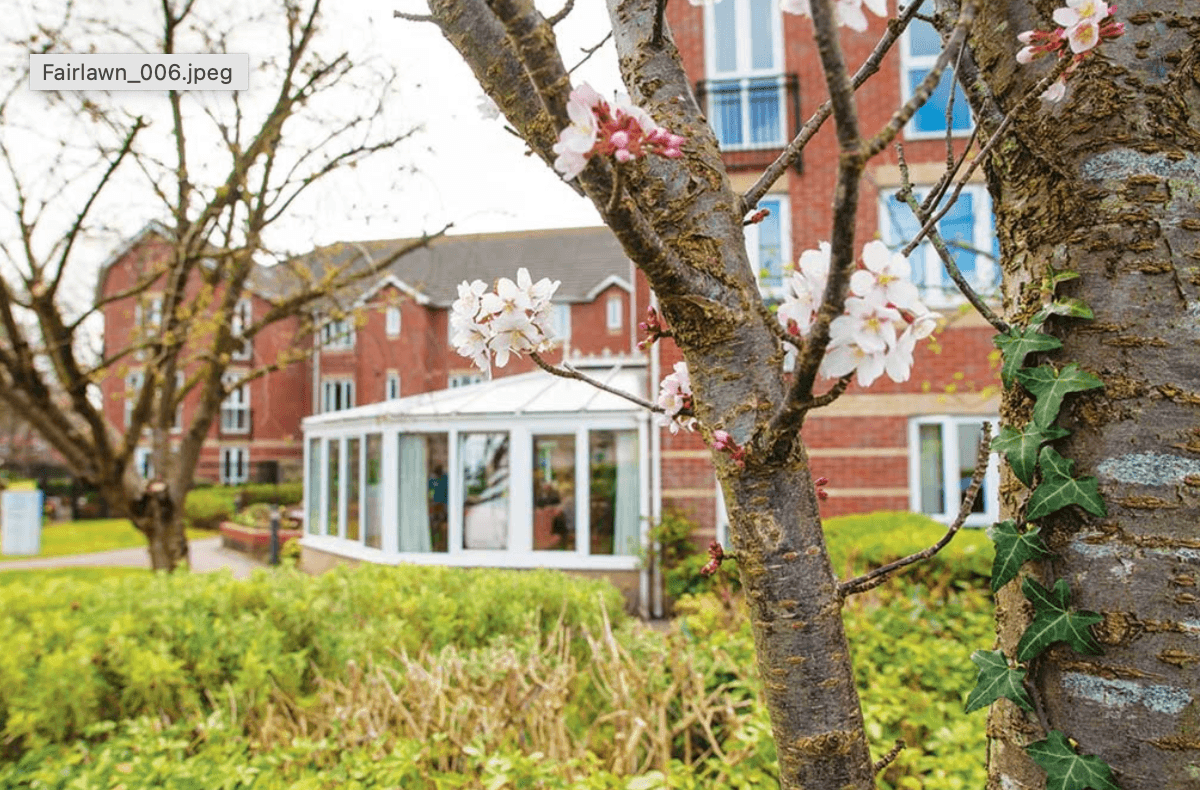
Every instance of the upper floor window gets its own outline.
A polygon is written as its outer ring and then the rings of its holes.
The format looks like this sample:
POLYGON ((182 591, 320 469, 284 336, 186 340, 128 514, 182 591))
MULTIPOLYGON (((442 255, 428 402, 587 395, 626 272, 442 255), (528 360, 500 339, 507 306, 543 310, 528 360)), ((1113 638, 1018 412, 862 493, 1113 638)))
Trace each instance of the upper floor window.
POLYGON ((247 482, 249 475, 249 453, 247 447, 222 447, 220 454, 220 480, 222 484, 233 485, 247 482))
POLYGON ((468 372, 466 373, 450 374, 448 377, 448 388, 456 388, 478 383, 484 381, 484 375, 480 372, 468 372))
POLYGON ((387 337, 399 337, 401 330, 401 311, 399 306, 390 306, 386 308, 385 317, 386 331, 387 337))
POLYGON ((150 480, 154 475, 153 456, 151 448, 141 447, 135 448, 133 461, 136 469, 143 479, 150 480))
POLYGON ((322 383, 321 413, 353 408, 354 404, 354 382, 349 379, 325 379, 322 383))
POLYGON ((550 329, 556 342, 560 344, 569 342, 571 337, 571 304, 556 303, 552 305, 550 329))
MULTIPOLYGON (((969 132, 973 127, 969 105, 962 89, 954 78, 951 66, 942 73, 939 84, 928 100, 915 114, 906 128, 906 136, 912 138, 945 136, 947 120, 946 114, 953 90, 953 105, 950 119, 951 131, 956 134, 969 132)), ((906 101, 912 96, 915 89, 931 71, 942 50, 942 41, 936 29, 927 22, 914 17, 903 35, 901 47, 902 98, 906 101)))
MULTIPOLYGON (((250 429, 250 406, 249 383, 243 383, 231 389, 221 405, 221 432, 226 433, 248 433, 250 429)), ((227 387, 236 382, 244 374, 230 370, 223 375, 223 383, 227 387)))
POLYGON ((723 149, 781 147, 786 142, 785 85, 783 70, 781 15, 776 0, 726 0, 706 8, 707 83, 704 88, 709 121, 723 149))
POLYGON ((354 328, 352 319, 345 318, 338 320, 331 320, 322 325, 320 331, 321 346, 327 350, 337 350, 352 349, 354 345, 354 328))
POLYGON ((615 294, 608 297, 606 304, 606 326, 609 331, 617 331, 621 329, 623 325, 623 299, 618 295, 615 294))
POLYGON ((783 298, 783 280, 784 264, 790 257, 790 227, 787 197, 782 196, 768 196, 759 201, 758 208, 768 210, 768 214, 761 222, 745 226, 745 237, 750 264, 759 281, 760 288, 767 297, 783 298))
MULTIPOLYGON (((253 315, 251 298, 241 298, 235 305, 231 320, 231 335, 235 338, 241 338, 252 324, 253 315)), ((235 349, 231 355, 232 360, 245 361, 251 358, 252 348, 250 340, 243 340, 235 349)))
POLYGON ((124 423, 126 428, 130 427, 133 409, 142 389, 144 381, 144 373, 140 370, 130 372, 126 375, 125 382, 124 423))
MULTIPOLYGON (((994 227, 990 197, 983 185, 972 184, 965 187, 957 200, 937 226, 960 270, 976 291, 985 296, 994 295, 998 287, 999 273, 999 249, 994 227)), ((929 241, 925 239, 913 252, 909 258, 914 283, 922 290, 922 297, 932 308, 954 302, 960 298, 957 288, 946 272, 940 257, 929 241)), ((906 205, 887 192, 880 195, 880 227, 884 242, 894 250, 907 245, 919 232, 921 225, 906 205)), ((924 199, 925 191, 918 188, 915 192, 918 200, 924 199)))
POLYGON ((401 387, 400 374, 395 371, 388 371, 385 386, 385 400, 397 399, 401 397, 401 387))
MULTIPOLYGON (((963 496, 970 484, 978 454, 983 422, 995 422, 995 418, 971 416, 919 417, 909 425, 910 453, 910 506, 913 511, 924 513, 942 522, 951 522, 957 515, 963 496)), ((982 486, 965 523, 969 525, 987 525, 999 518, 998 494, 999 474, 994 453, 989 460, 982 486)))
MULTIPOLYGON (((163 304, 161 296, 154 295, 145 297, 134 306, 134 322, 135 326, 134 335, 138 342, 145 343, 148 339, 157 335, 162 323, 162 312, 163 304)), ((140 360, 145 358, 145 350, 136 351, 135 358, 140 360)))

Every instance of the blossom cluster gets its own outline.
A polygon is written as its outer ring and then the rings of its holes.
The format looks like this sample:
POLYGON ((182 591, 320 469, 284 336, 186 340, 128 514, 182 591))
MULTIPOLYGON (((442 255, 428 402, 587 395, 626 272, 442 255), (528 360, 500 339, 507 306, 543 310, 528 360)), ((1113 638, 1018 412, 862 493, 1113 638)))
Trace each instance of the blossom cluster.
POLYGON ((696 420, 681 413, 691 411, 693 407, 693 399, 687 363, 683 361, 675 363, 673 371, 661 381, 657 404, 663 410, 655 418, 660 425, 669 427, 672 434, 678 433, 680 427, 693 431, 696 420))
POLYGON ((1060 26, 1052 31, 1030 30, 1020 33, 1017 38, 1024 46, 1015 57, 1020 64, 1027 64, 1047 54, 1072 59, 1063 73, 1041 96, 1044 100, 1057 102, 1065 96, 1067 78, 1087 56, 1092 53, 1101 41, 1114 39, 1124 34, 1124 24, 1115 20, 1112 16, 1117 7, 1102 0, 1067 0, 1067 6, 1054 10, 1053 19, 1060 26))
POLYGON ((657 125, 646 111, 632 103, 627 95, 618 93, 613 102, 608 102, 586 82, 570 93, 567 109, 572 124, 560 132, 558 142, 552 147, 556 157, 553 167, 569 181, 581 173, 593 155, 611 155, 619 162, 626 162, 650 153, 669 158, 679 158, 682 154, 680 146, 686 139, 657 125))
POLYGON ((510 356, 532 351, 545 351, 553 345, 553 333, 550 328, 552 311, 550 299, 561 283, 544 278, 534 283, 527 269, 522 267, 518 271, 516 283, 507 278, 499 278, 493 292, 484 281, 462 282, 458 287, 459 298, 453 303, 450 321, 452 343, 459 354, 470 359, 484 372, 490 372, 492 354, 498 367, 505 367, 510 356))
POLYGON ((647 316, 646 321, 640 322, 638 326, 640 331, 646 334, 646 337, 639 341, 637 345, 639 350, 644 350, 661 338, 673 336, 668 327, 662 323, 661 317, 655 307, 651 306, 647 308, 647 316))
MULTIPOLYGON (((837 23, 859 32, 865 31, 868 26, 868 20, 862 9, 864 5, 874 14, 882 17, 887 15, 887 0, 836 0, 835 9, 837 23)), ((810 0, 780 0, 780 7, 783 12, 811 17, 811 5, 810 0)), ((722 0, 689 0, 694 5, 705 5, 722 0)))
MULTIPOLYGON (((864 246, 860 268, 852 274, 844 314, 830 322, 830 342, 820 368, 822 376, 835 378, 854 372, 861 386, 868 386, 885 373, 895 382, 908 381, 916 342, 932 333, 938 317, 921 302, 917 288, 910 280, 910 268, 907 259, 898 253, 892 253, 882 242, 873 241, 864 246)), ((830 246, 822 242, 819 249, 804 252, 789 280, 789 293, 778 309, 777 318, 786 331, 793 336, 806 337, 811 333, 824 297, 830 266, 830 246)))

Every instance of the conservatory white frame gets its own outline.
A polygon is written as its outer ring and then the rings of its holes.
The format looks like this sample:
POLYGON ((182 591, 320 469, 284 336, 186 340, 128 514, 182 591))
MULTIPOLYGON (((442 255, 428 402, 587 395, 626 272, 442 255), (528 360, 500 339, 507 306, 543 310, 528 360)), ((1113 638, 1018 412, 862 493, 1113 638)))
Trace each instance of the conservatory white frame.
MULTIPOLYGON (((556 379, 540 371, 433 393, 428 393, 310 417, 304 420, 304 547, 353 559, 386 564, 407 563, 456 566, 611 571, 642 571, 640 558, 633 554, 590 554, 589 498, 575 498, 575 550, 533 550, 533 437, 540 435, 573 435, 575 439, 575 490, 589 490, 589 433, 593 431, 636 431, 639 535, 640 544, 645 547, 651 514, 650 413, 581 382, 556 379), (381 435, 380 481, 399 480, 399 436, 403 434, 441 434, 446 435, 448 484, 448 544, 445 552, 403 552, 399 550, 399 487, 382 483, 382 537, 380 548, 367 546, 367 436, 381 435), (506 549, 466 549, 463 540, 463 484, 459 455, 459 437, 465 433, 509 433, 508 535, 506 549), (359 524, 357 540, 347 539, 349 440, 359 440, 359 524), (339 447, 338 488, 338 536, 328 534, 329 447, 339 447), (497 403, 510 405, 521 390, 529 397, 517 396, 520 407, 493 411, 497 403), (552 410, 556 403, 567 405, 564 410, 552 410), (316 524, 309 524, 311 514, 318 516, 316 524)), ((623 384, 630 384, 630 372, 644 382, 643 371, 626 369, 623 384)), ((649 582, 643 569, 643 600, 649 582)))

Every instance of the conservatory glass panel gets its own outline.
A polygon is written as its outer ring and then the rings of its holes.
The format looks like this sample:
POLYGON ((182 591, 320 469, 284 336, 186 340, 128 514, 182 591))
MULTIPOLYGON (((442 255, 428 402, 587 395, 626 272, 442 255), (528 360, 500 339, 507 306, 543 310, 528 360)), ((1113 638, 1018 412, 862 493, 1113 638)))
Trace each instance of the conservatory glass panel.
POLYGON ((446 552, 448 547, 448 439, 445 433, 402 434, 398 437, 399 477, 398 547, 400 552, 446 552))
POLYGON ((382 435, 377 433, 366 436, 365 506, 364 521, 365 545, 374 548, 382 548, 382 488, 381 484, 382 446, 382 435))
POLYGON ((327 534, 333 536, 339 536, 340 516, 340 467, 341 443, 339 439, 329 439, 326 444, 328 461, 327 466, 327 490, 326 495, 327 519, 327 534))
POLYGON ((534 435, 532 480, 533 488, 533 549, 538 550, 576 550, 575 434, 534 435))
POLYGON ((307 503, 306 524, 306 531, 310 534, 319 534, 320 506, 320 482, 321 472, 320 439, 314 438, 309 440, 308 477, 307 489, 309 498, 307 503))
POLYGON ((361 475, 360 467, 361 457, 361 441, 357 436, 347 440, 347 514, 346 539, 358 541, 360 537, 360 509, 361 475))
POLYGON ((505 432, 460 433, 459 446, 459 460, 462 483, 463 529, 463 548, 468 549, 505 550, 508 544, 509 510, 509 434, 505 432))
POLYGON ((636 431, 615 431, 604 430, 589 432, 590 524, 590 554, 629 555, 636 554, 640 545, 638 442, 636 431))

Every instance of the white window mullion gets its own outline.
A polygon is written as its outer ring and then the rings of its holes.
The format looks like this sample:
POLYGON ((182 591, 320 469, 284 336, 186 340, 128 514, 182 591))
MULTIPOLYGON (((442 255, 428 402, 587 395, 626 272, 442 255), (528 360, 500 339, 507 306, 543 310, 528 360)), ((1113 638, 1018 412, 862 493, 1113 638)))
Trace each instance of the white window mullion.
POLYGON ((448 500, 448 553, 455 554, 463 552, 463 539, 462 473, 459 449, 459 433, 457 429, 451 428, 448 432, 448 500))
POLYGON ((576 509, 575 516, 577 551, 580 555, 590 555, 590 501, 591 495, 590 482, 590 437, 587 429, 581 426, 576 429, 575 454, 575 464, 576 468, 574 505, 576 509))

